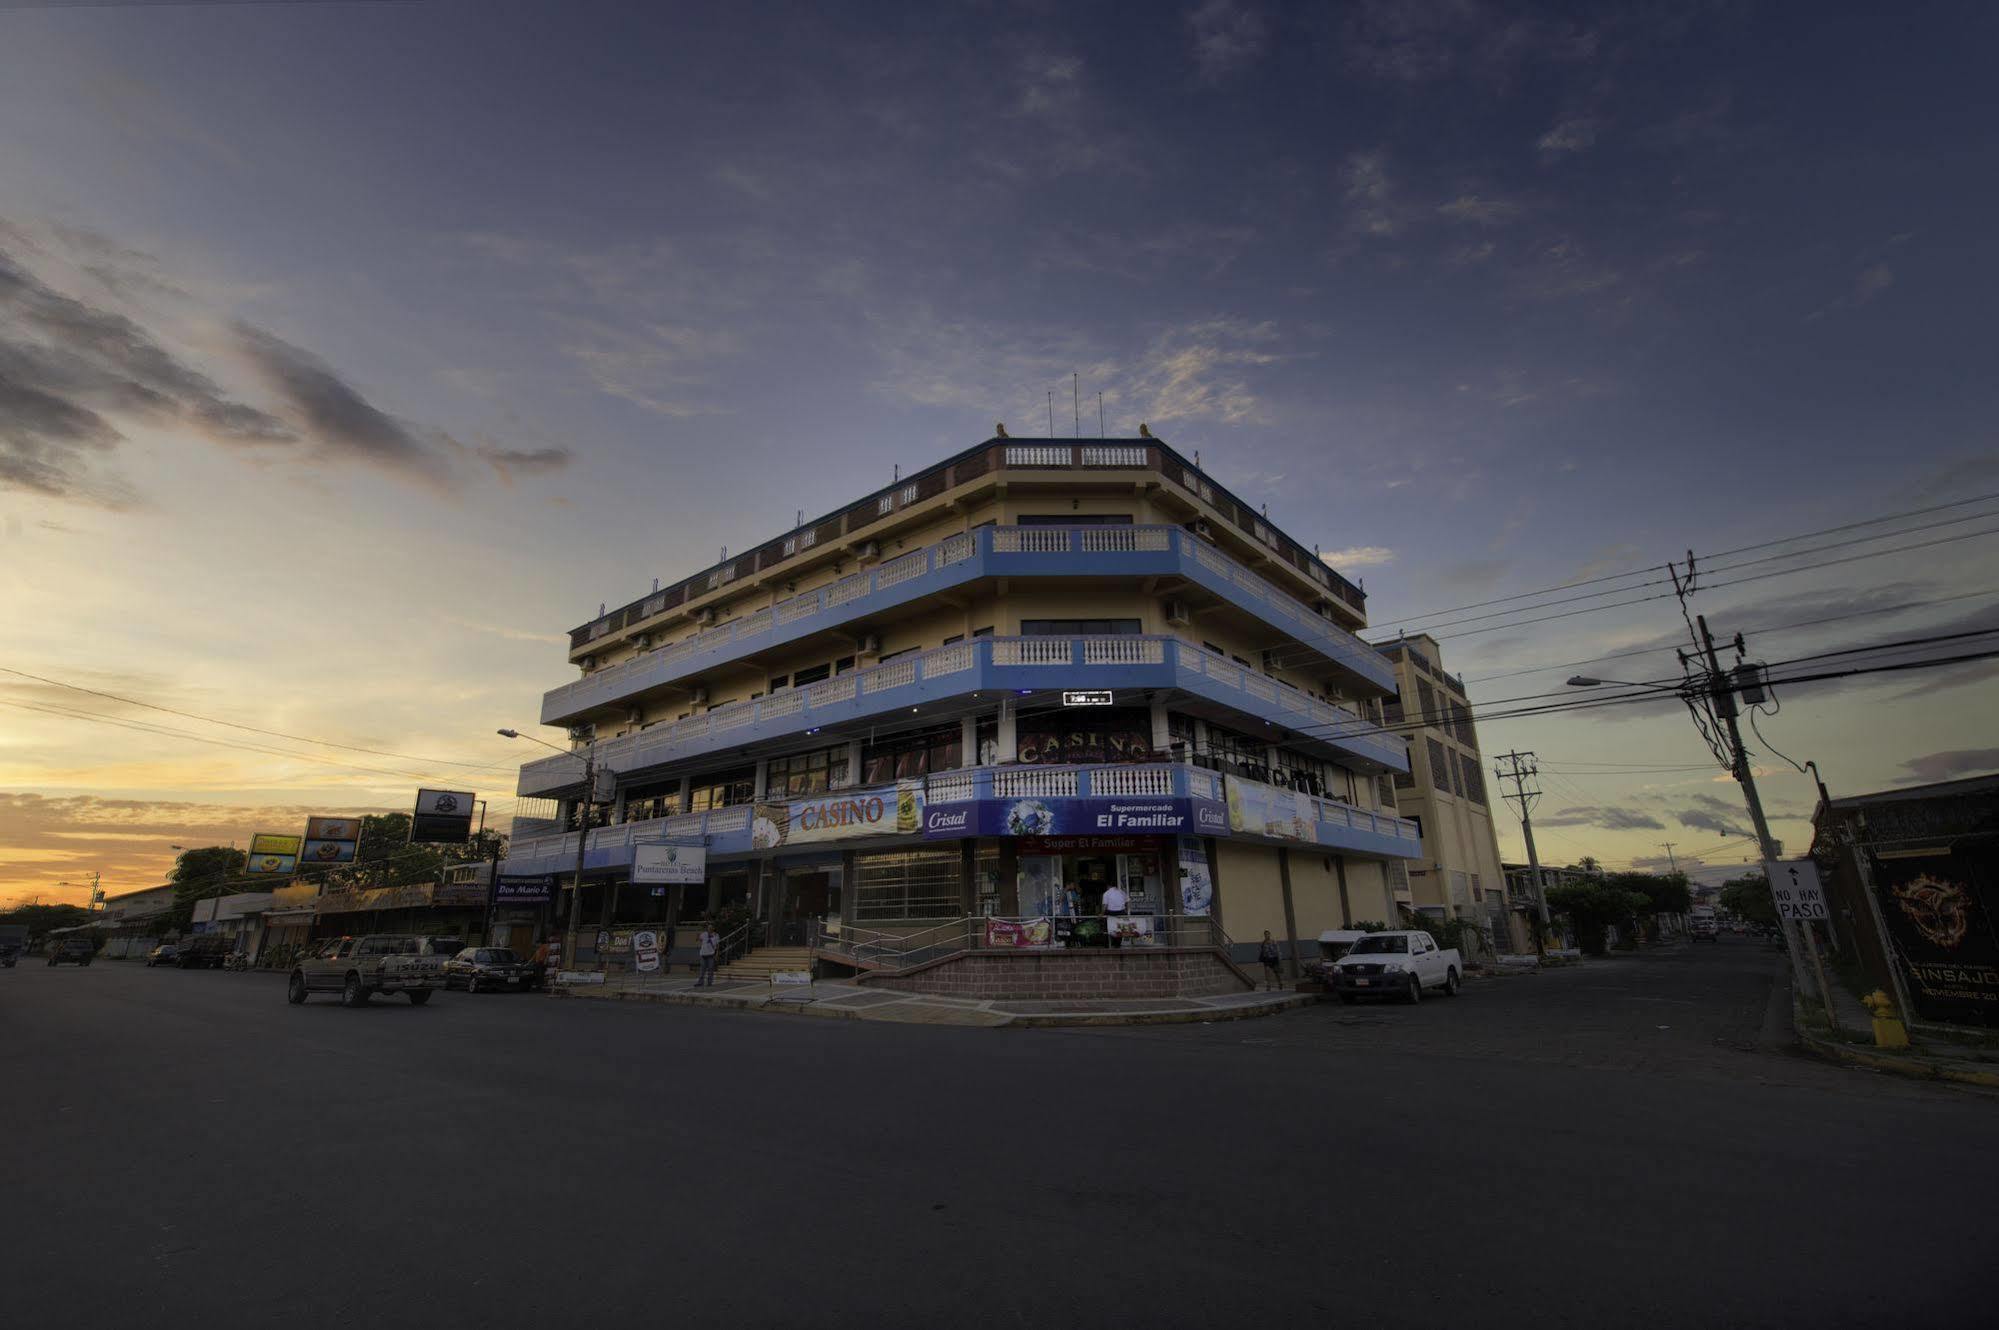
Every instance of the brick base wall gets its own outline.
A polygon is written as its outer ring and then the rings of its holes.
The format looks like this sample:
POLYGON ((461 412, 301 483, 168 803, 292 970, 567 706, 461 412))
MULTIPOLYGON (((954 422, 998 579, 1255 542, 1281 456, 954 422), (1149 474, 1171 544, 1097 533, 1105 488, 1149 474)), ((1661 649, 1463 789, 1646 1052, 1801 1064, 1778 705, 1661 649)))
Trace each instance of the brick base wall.
POLYGON ((972 951, 953 956, 906 975, 867 976, 868 984, 899 991, 979 999, 1090 999, 1216 996, 1248 991, 1254 987, 1210 949, 1126 948, 1047 951, 972 951))

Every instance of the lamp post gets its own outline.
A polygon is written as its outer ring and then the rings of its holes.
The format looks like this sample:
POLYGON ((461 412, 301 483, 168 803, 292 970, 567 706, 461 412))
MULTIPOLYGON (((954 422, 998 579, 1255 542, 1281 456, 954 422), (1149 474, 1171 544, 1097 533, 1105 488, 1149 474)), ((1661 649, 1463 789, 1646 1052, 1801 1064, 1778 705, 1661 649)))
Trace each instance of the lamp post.
MULTIPOLYGON (((573 965, 577 952, 578 921, 584 874, 585 850, 589 828, 589 804, 594 793, 595 773, 594 755, 596 742, 593 736, 582 757, 584 764, 583 796, 578 811, 578 836, 572 883, 572 893, 562 956, 573 965)), ((510 739, 524 738, 572 758, 578 756, 575 752, 510 728, 501 728, 496 733, 510 739)), ((497 863, 493 890, 497 891, 497 863)))

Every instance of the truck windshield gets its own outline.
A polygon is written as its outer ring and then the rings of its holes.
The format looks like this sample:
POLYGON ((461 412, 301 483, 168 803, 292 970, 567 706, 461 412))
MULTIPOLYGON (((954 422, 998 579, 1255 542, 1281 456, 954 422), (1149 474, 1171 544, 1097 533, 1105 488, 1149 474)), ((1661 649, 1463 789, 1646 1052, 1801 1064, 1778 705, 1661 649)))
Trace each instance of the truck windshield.
POLYGON ((1352 954, 1368 954, 1407 953, 1409 949, 1409 939, 1403 935, 1373 935, 1357 940, 1352 949, 1352 954))

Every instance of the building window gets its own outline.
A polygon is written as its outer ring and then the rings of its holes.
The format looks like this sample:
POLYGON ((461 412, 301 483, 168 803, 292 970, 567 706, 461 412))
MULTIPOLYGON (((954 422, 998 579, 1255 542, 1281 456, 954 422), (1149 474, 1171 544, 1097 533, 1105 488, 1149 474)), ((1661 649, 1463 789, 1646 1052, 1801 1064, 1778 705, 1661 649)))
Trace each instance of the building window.
POLYGON ((1138 619, 1042 619, 1038 620, 1023 620, 1021 630, 1022 636, 1052 636, 1069 637, 1103 635, 1136 635, 1142 633, 1142 621, 1138 619))
POLYGON ((1450 753, 1436 738, 1426 739, 1432 786, 1444 793, 1453 793, 1453 764, 1450 753))
POLYGON ((956 769, 962 765, 962 731, 957 723, 866 744, 862 751, 862 783, 873 785, 956 769))
POLYGON ((1467 754, 1459 754, 1459 769, 1460 791, 1473 802, 1481 806, 1486 806, 1487 800, 1483 784, 1482 770, 1477 759, 1467 754))
POLYGON ((1017 722, 1018 761, 1024 764, 1059 764, 1148 762, 1158 759, 1151 745, 1151 726, 1149 710, 1093 707, 1060 710, 1020 716, 1017 722))
POLYGON ((959 643, 965 640, 963 633, 955 635, 948 636, 943 639, 942 645, 948 646, 959 643))
POLYGON ((1430 684, 1419 679, 1417 683, 1420 709, 1420 714, 1413 718, 1419 724, 1437 728, 1447 728, 1448 718, 1439 712, 1437 708, 1435 694, 1430 684))
POLYGON ((671 816, 680 813, 679 780, 652 782, 631 786, 625 792, 625 822, 644 821, 671 816))
POLYGON ((773 693, 785 689, 789 684, 789 675, 780 675, 772 677, 769 683, 769 691, 773 693))
POLYGON ((921 851, 855 855, 854 919, 860 920, 942 919, 963 913, 961 857, 956 848, 946 851, 921 851))
POLYGON ((769 798, 809 796, 847 785, 849 767, 847 746, 843 744, 787 757, 771 759, 767 766, 766 793, 769 798))
POLYGON ((690 791, 689 812, 700 812, 750 803, 754 796, 754 772, 751 768, 724 773, 717 773, 694 778, 690 791))
POLYGON ((831 675, 831 666, 823 664, 798 670, 793 676, 793 687, 801 687, 824 680, 831 675))
POLYGON ((972 635, 975 638, 992 636, 996 629, 991 625, 983 627, 977 628, 973 630, 972 635))
POLYGON ((854 670, 856 658, 850 655, 837 659, 834 663, 834 674, 843 674, 854 670))

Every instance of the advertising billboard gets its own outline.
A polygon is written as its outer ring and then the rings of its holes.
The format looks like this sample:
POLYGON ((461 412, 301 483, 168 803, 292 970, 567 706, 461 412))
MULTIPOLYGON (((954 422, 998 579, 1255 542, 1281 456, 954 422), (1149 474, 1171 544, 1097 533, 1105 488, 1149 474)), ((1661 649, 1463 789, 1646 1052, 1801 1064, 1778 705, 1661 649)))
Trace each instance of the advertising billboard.
POLYGON ((1228 776, 1225 780, 1229 830, 1239 833, 1288 840, 1317 841, 1317 815, 1309 795, 1228 776))
POLYGON ((244 871, 251 874, 287 874, 296 870, 303 839, 297 836, 266 833, 252 835, 244 871))
POLYGON ((706 848, 700 843, 643 842, 635 844, 630 880, 635 884, 689 885, 704 883, 706 875, 706 848))
POLYGON ((1926 1020, 1986 1025, 1999 1018, 1999 851, 1988 848, 1969 849, 1960 844, 1941 853, 1907 853, 1877 856, 1872 873, 1874 892, 1918 1016, 1926 1020))
POLYGON ((304 838, 308 841, 318 840, 333 841, 359 841, 362 821, 359 817, 327 816, 315 816, 308 819, 304 838))
POLYGON ((757 803, 751 826, 751 849, 763 851, 867 836, 915 834, 924 826, 925 789, 922 779, 899 781, 895 786, 834 793, 782 803, 757 803))
POLYGON ((1146 798, 1051 798, 985 799, 933 806, 926 810, 923 826, 927 838, 943 839, 973 836, 1006 836, 1216 834, 1228 830, 1228 817, 1222 804, 1210 799, 1163 796, 1146 798))
POLYGON ((462 843, 470 839, 472 818, 476 802, 476 796, 471 792, 431 789, 419 789, 413 814, 410 839, 412 843, 462 843))
POLYGON ((493 899, 496 905, 521 905, 546 904, 552 900, 554 876, 550 874, 503 874, 498 877, 493 899))
POLYGON ((352 863, 356 857, 357 841, 308 839, 299 860, 306 865, 352 863))

